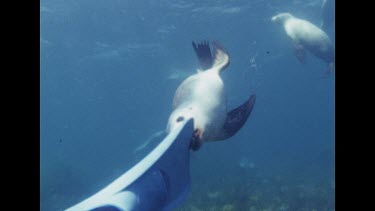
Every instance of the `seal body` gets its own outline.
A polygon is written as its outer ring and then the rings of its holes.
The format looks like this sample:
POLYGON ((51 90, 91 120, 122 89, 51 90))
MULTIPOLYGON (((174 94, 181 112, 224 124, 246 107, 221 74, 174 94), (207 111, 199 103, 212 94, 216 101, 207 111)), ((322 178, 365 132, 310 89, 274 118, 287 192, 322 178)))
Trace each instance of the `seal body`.
POLYGON ((192 147, 195 150, 199 148, 203 142, 223 140, 228 138, 236 133, 243 125, 249 116, 255 102, 255 94, 248 101, 237 109, 238 111, 227 114, 226 96, 224 88, 224 84, 220 76, 220 72, 226 68, 229 64, 229 56, 225 50, 218 43, 214 43, 214 56, 211 55, 211 51, 208 43, 198 44, 197 46, 193 41, 193 46, 199 59, 201 68, 194 74, 190 76, 181 83, 177 89, 173 101, 173 110, 169 118, 167 128, 167 132, 172 131, 187 118, 193 118, 195 134, 193 134, 192 147))
POLYGON ((224 89, 224 84, 221 78, 214 69, 205 71, 201 71, 189 77, 180 85, 176 91, 173 103, 173 112, 170 117, 168 126, 168 130, 175 126, 174 121, 184 118, 193 117, 195 122, 195 129, 199 129, 200 133, 202 133, 200 138, 206 141, 210 141, 218 134, 221 132, 221 127, 225 122, 227 112, 224 89))

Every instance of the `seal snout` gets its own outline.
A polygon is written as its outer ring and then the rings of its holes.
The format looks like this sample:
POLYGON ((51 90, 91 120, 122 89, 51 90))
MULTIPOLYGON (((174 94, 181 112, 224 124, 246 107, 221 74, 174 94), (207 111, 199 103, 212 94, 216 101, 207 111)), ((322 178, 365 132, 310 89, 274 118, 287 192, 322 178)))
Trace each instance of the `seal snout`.
POLYGON ((271 18, 271 21, 274 22, 279 22, 283 23, 288 19, 292 17, 294 17, 289 13, 280 13, 276 15, 271 18))

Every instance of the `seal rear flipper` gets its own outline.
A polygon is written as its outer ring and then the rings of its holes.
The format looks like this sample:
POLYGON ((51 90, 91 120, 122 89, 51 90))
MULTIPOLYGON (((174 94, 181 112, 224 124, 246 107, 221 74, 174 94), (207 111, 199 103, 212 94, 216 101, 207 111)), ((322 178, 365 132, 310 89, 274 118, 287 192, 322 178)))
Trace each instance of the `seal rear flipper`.
POLYGON ((196 44, 193 40, 192 44, 196 54, 200 63, 200 66, 202 70, 210 69, 212 67, 213 63, 213 59, 210 48, 209 44, 206 40, 201 43, 196 44))
POLYGON ((217 42, 213 42, 213 48, 214 56, 212 56, 211 50, 208 42, 206 41, 201 42, 203 43, 198 43, 192 42, 193 47, 199 60, 201 69, 204 70, 215 68, 218 72, 219 73, 229 65, 229 56, 225 49, 217 42))
POLYGON ((328 64, 328 68, 327 72, 329 73, 333 73, 335 68, 334 66, 334 62, 329 62, 328 64))
POLYGON ((297 43, 294 43, 294 49, 295 55, 299 61, 300 62, 304 64, 306 61, 306 52, 304 48, 301 44, 297 43))
POLYGON ((223 140, 229 138, 237 133, 242 127, 246 122, 252 111, 255 103, 256 97, 255 93, 254 95, 251 95, 249 99, 244 103, 240 106, 230 111, 227 115, 226 121, 224 125, 221 134, 218 136, 216 140, 223 140))
POLYGON ((215 52, 214 59, 214 64, 213 62, 212 68, 213 68, 217 69, 218 73, 219 73, 227 67, 228 67, 230 62, 229 61, 229 56, 226 50, 217 42, 213 42, 214 54, 215 52))
POLYGON ((328 63, 327 70, 325 72, 321 77, 322 78, 328 78, 332 73, 333 75, 334 69, 334 64, 335 63, 332 62, 328 63))

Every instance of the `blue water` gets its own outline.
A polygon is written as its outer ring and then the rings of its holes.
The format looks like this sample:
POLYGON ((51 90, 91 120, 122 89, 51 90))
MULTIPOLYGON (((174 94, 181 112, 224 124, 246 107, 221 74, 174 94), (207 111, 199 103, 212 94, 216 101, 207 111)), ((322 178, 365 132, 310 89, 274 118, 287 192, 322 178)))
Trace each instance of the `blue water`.
MULTIPOLYGON (((255 107, 245 126, 233 137, 225 141, 204 144, 202 148, 191 155, 192 190, 186 200, 177 210, 335 210, 334 148, 335 142, 334 129, 335 97, 334 76, 322 77, 327 69, 326 63, 309 54, 306 64, 299 63, 293 52, 293 46, 280 25, 271 22, 270 18, 280 12, 289 12, 298 17, 319 25, 322 19, 321 0, 272 1, 256 0, 209 1, 205 0, 147 1, 109 0, 105 1, 85 0, 42 0, 40 10, 41 33, 40 37, 41 125, 40 155, 41 175, 41 210, 62 210, 93 194, 123 173, 150 151, 158 140, 153 140, 141 150, 136 150, 149 138, 165 129, 172 106, 173 95, 178 85, 188 76, 195 73, 198 63, 191 44, 193 40, 217 40, 226 48, 231 58, 230 65, 222 74, 230 109, 237 107, 253 93, 257 95, 255 107)), ((334 41, 334 24, 326 32, 334 41)))

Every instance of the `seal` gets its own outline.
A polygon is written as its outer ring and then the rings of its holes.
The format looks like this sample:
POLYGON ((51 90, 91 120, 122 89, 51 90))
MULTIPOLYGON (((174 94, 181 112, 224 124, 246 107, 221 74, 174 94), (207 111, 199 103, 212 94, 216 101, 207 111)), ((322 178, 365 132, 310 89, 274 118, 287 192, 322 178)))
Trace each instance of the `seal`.
POLYGON ((308 21, 300 19, 295 17, 289 13, 281 13, 272 17, 271 21, 275 22, 282 23, 287 35, 291 38, 294 44, 295 54, 298 60, 304 64, 306 55, 305 48, 312 53, 312 54, 328 63, 329 72, 333 71, 334 57, 334 48, 332 43, 330 39, 326 33, 318 27, 308 21))
POLYGON ((190 76, 181 83, 177 89, 173 101, 173 110, 169 118, 167 126, 167 132, 173 131, 179 124, 183 123, 185 119, 194 118, 194 132, 191 143, 191 147, 194 151, 199 149, 204 142, 224 140, 229 138, 238 132, 247 120, 255 104, 256 95, 251 95, 247 101, 235 109, 227 112, 226 97, 224 90, 224 84, 220 76, 221 72, 229 66, 229 55, 219 43, 213 41, 213 50, 214 54, 212 57, 210 45, 206 40, 198 44, 192 42, 193 47, 200 63, 200 67, 197 71, 197 73, 190 76))

